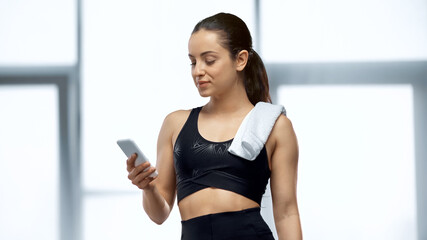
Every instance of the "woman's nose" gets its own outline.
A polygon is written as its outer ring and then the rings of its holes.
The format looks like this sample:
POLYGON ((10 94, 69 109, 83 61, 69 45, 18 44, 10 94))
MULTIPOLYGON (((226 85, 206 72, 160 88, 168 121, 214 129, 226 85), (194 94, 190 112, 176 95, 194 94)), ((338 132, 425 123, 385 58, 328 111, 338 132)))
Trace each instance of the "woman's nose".
POLYGON ((199 63, 196 63, 193 70, 194 71, 194 75, 199 76, 203 75, 205 74, 205 70, 203 64, 199 63))

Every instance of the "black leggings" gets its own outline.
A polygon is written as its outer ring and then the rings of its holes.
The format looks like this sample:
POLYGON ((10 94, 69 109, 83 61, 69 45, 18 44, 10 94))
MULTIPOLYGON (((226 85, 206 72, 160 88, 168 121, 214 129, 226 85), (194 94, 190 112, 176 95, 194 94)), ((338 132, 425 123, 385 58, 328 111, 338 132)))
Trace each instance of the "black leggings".
POLYGON ((260 214, 260 208, 258 207, 234 212, 229 212, 210 214, 190 219, 185 221, 181 221, 182 225, 182 231, 181 240, 222 240, 229 239, 236 240, 240 239, 249 240, 274 240, 272 233, 268 226, 260 214))

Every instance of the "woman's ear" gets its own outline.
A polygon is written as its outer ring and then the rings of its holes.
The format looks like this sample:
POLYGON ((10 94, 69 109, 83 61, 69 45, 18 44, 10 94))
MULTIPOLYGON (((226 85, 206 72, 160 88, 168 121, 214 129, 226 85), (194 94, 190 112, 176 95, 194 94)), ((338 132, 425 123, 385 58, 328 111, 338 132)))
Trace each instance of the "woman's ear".
POLYGON ((236 58, 236 70, 239 71, 243 71, 248 61, 249 54, 247 50, 243 50, 239 52, 236 58))

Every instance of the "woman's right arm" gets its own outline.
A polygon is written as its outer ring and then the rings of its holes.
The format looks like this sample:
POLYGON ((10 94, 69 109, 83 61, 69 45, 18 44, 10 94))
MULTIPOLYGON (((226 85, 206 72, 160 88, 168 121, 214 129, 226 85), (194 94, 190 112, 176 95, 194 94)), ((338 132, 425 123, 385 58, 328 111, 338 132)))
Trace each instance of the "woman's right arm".
POLYGON ((164 121, 159 134, 157 145, 157 157, 156 168, 152 167, 149 167, 148 162, 137 167, 133 167, 136 156, 134 155, 130 158, 128 160, 127 168, 129 172, 128 178, 131 180, 134 185, 143 190, 143 206, 145 211, 152 221, 158 224, 162 224, 168 217, 172 209, 176 194, 176 182, 173 161, 173 137, 176 131, 176 120, 173 113, 167 116, 164 121), (158 176, 154 178, 148 177, 157 167, 158 176), (144 172, 144 171, 148 166, 149 170, 144 172))

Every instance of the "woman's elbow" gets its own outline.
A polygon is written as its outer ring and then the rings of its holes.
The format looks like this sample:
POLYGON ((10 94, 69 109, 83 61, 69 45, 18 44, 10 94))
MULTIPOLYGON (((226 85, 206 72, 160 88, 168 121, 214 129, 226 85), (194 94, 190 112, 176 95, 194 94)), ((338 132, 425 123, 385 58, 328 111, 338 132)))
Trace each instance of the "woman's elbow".
POLYGON ((159 219, 154 218, 150 218, 152 221, 158 225, 162 225, 166 220, 166 218, 162 219, 159 218, 159 219))

